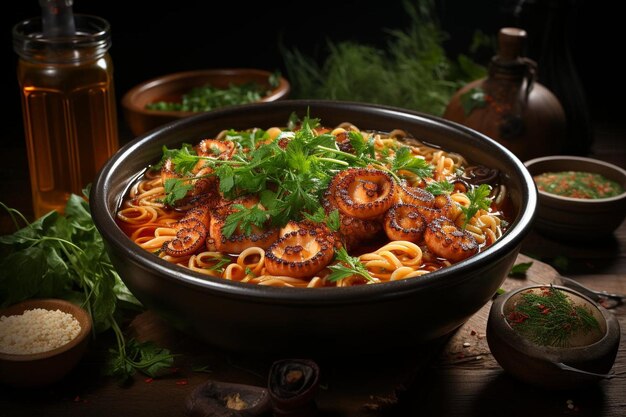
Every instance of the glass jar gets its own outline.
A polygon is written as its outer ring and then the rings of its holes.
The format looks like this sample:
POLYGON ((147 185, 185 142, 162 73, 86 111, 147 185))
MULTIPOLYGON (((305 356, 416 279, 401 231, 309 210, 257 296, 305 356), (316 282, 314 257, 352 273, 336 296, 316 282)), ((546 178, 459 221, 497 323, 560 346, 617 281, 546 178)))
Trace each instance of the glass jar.
POLYGON ((95 16, 75 14, 76 33, 69 36, 44 36, 41 17, 25 20, 15 25, 12 30, 14 50, 18 53, 17 77, 22 94, 22 106, 25 136, 27 148, 34 214, 38 217, 52 210, 63 212, 67 200, 72 193, 81 195, 84 188, 94 180, 97 172, 119 147, 116 106, 113 78, 113 64, 108 51, 111 45, 110 26, 106 20, 95 16))

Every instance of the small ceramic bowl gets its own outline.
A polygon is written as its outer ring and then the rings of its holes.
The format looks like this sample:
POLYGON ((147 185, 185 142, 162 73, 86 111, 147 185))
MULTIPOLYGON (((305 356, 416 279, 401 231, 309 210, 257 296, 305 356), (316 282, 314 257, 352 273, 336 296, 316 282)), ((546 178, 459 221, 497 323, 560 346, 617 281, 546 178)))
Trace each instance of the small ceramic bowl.
POLYGON ((569 345, 562 347, 537 344, 512 327, 508 319, 524 292, 539 292, 551 287, 544 285, 536 285, 513 290, 496 298, 491 307, 487 324, 487 341, 492 354, 502 368, 521 381, 546 389, 553 390, 573 389, 614 377, 610 372, 616 357, 620 341, 620 326, 614 315, 584 295, 566 287, 553 285, 552 288, 564 292, 571 302, 586 307, 596 319, 600 329, 572 335, 569 345))
MULTIPOLYGON (((619 227, 626 218, 626 191, 613 197, 593 199, 574 198, 562 196, 543 191, 538 191, 538 207, 534 226, 536 230, 547 236, 558 239, 585 239, 609 236, 619 227)), ((566 171, 579 171, 600 174, 606 178, 617 182, 626 190, 626 171, 616 165, 593 158, 562 155, 556 155, 532 159, 523 163, 533 177, 542 173, 566 171)))
POLYGON ((290 83, 283 77, 278 77, 278 86, 272 87, 269 82, 272 73, 261 69, 237 68, 213 69, 179 72, 165 75, 148 80, 134 87, 124 94, 121 102, 125 118, 132 133, 138 136, 152 129, 172 121, 198 114, 198 112, 151 110, 146 109, 146 105, 160 101, 179 102, 183 96, 193 88, 209 85, 216 88, 227 88, 231 85, 240 85, 252 83, 267 87, 268 94, 261 98, 259 102, 269 102, 287 98, 290 91, 290 83))
POLYGON ((25 311, 39 308, 47 310, 58 310, 72 315, 79 323, 81 328, 77 336, 67 343, 54 349, 38 353, 24 354, 12 354, 0 352, 0 383, 16 387, 41 387, 59 381, 77 365, 86 351, 89 341, 92 328, 92 321, 87 311, 77 305, 61 299, 32 299, 15 304, 0 311, 0 317, 7 316, 22 315, 25 311))

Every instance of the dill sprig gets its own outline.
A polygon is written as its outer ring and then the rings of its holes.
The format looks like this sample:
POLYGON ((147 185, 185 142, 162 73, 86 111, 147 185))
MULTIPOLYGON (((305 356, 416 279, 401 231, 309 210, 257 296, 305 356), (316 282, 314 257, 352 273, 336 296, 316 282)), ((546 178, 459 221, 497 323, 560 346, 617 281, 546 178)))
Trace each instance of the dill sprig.
POLYGON ((569 337, 579 332, 586 333, 600 329, 599 323, 590 310, 584 306, 572 302, 565 293, 551 285, 539 293, 531 292, 524 292, 512 312, 508 314, 506 318, 509 324, 517 331, 535 343, 543 346, 564 347, 569 346, 569 337))
MULTIPOLYGON (((469 81, 480 78, 486 74, 486 68, 462 53, 454 60, 448 58, 443 43, 447 35, 440 27, 436 17, 434 2, 430 0, 422 0, 415 3, 405 0, 404 7, 411 20, 411 26, 405 29, 390 29, 384 46, 380 47, 350 41, 338 42, 329 41, 326 48, 327 54, 323 59, 307 56, 297 49, 284 49, 283 54, 288 77, 292 82, 292 96, 296 98, 321 98, 358 101, 403 107, 441 116, 455 91, 469 81)), ((475 42, 483 42, 475 36, 475 42)))

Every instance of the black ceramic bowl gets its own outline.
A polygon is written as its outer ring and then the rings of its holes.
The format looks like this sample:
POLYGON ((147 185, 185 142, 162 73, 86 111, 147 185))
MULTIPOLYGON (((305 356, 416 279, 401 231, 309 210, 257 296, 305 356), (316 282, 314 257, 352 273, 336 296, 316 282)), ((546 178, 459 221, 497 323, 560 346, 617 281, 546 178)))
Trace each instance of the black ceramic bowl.
POLYGON ((526 168, 510 151, 482 134, 440 118, 396 108, 350 102, 294 100, 245 105, 210 112, 165 125, 130 142, 109 160, 95 179, 90 196, 90 205, 95 224, 102 235, 113 264, 130 290, 146 307, 156 310, 176 327, 217 347, 241 351, 298 353, 390 350, 395 347, 405 347, 431 341, 448 334, 464 323, 496 293, 515 261, 522 241, 531 228, 537 202, 535 186, 526 168), (266 128, 285 125, 292 111, 302 116, 308 112, 328 127, 349 121, 360 128, 387 131, 403 129, 415 137, 448 150, 459 152, 472 162, 500 169, 511 196, 513 221, 505 235, 488 249, 456 265, 416 278, 380 284, 343 288, 304 289, 267 287, 209 278, 169 263, 140 248, 125 235, 115 222, 115 213, 129 186, 147 165, 159 160, 164 146, 175 148, 215 134, 224 129, 266 128))

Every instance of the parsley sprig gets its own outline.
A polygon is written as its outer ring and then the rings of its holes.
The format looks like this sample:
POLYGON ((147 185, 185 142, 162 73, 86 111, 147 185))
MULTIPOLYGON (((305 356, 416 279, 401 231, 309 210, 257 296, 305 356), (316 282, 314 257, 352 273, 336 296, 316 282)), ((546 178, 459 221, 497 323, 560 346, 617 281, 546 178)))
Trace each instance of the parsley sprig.
MULTIPOLYGON (((18 210, 0 204, 11 216, 18 230, 12 234, 0 236, 0 307, 4 307, 26 299, 51 297, 65 299, 76 303, 88 310, 93 321, 94 337, 111 329, 114 333, 118 343, 111 350, 105 373, 118 377, 122 383, 127 380, 137 371, 153 376, 172 366, 174 356, 166 349, 159 348, 152 344, 139 343, 126 339, 117 321, 128 315, 142 311, 144 307, 127 288, 115 270, 105 250, 103 241, 92 220, 87 199, 72 193, 67 203, 64 216, 53 210, 30 223, 18 210)), ((82 191, 87 198, 89 193, 88 188, 82 191)))
POLYGON ((368 281, 373 281, 374 279, 370 274, 358 257, 354 257, 348 254, 347 250, 343 246, 335 251, 335 258, 337 262, 327 267, 332 271, 328 276, 327 280, 334 282, 356 275, 365 279, 368 281))
POLYGON ((465 217, 463 228, 465 228, 474 215, 480 210, 488 210, 491 204, 491 200, 489 196, 491 192, 491 187, 487 184, 480 184, 479 186, 468 190, 466 194, 470 201, 470 205, 467 207, 462 206, 460 207, 465 217))

